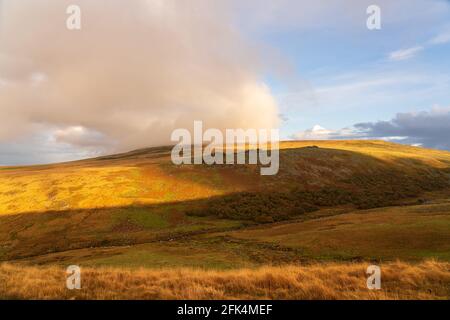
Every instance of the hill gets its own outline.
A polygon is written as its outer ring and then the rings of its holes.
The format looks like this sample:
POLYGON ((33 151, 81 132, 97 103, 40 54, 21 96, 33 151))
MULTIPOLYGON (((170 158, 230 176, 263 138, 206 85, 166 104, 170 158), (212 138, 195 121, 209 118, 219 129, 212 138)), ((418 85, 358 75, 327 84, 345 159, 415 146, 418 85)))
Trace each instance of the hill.
POLYGON ((75 264, 93 268, 105 267, 124 268, 196 268, 217 270, 320 263, 387 262, 399 259, 415 264, 427 259, 450 260, 450 153, 377 141, 289 141, 280 144, 280 170, 277 176, 261 176, 259 168, 253 165, 172 165, 170 158, 171 147, 148 148, 127 153, 59 164, 21 167, 0 167, 0 261, 11 263, 6 268, 26 269, 38 265, 45 265, 51 268, 75 264))
POLYGON ((62 164, 24 167, 5 167, 0 170, 0 259, 11 259, 78 248, 136 244, 188 234, 294 219, 325 208, 346 206, 350 209, 364 209, 396 205, 406 202, 417 204, 427 201, 427 193, 448 189, 450 178, 450 153, 375 141, 282 142, 280 156, 280 173, 275 176, 260 176, 258 167, 250 165, 225 165, 219 166, 193 165, 175 166, 170 162, 170 147, 144 149, 122 154, 62 164))

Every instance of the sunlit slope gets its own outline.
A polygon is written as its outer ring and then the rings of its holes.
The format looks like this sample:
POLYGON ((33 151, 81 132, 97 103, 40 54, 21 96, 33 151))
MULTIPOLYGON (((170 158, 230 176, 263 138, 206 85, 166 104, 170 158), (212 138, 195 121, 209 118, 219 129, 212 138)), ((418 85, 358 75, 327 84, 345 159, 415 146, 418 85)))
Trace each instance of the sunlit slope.
POLYGON ((364 141, 358 140, 344 140, 338 141, 332 140, 330 141, 289 141, 283 142, 281 146, 283 149, 294 148, 299 148, 314 145, 324 148, 338 149, 360 153, 369 156, 385 161, 408 165, 421 163, 432 167, 447 168, 450 166, 450 152, 438 150, 422 148, 376 140, 368 140, 364 141))
MULTIPOLYGON (((144 149, 122 154, 62 164, 38 166, 0 168, 0 260, 8 260, 89 248, 99 248, 156 243, 168 241, 173 246, 177 240, 201 234, 234 230, 254 225, 310 217, 329 209, 339 212, 398 205, 424 203, 435 198, 436 193, 442 192, 446 199, 450 180, 449 175, 450 153, 373 141, 287 142, 281 144, 279 173, 275 176, 261 176, 259 167, 251 165, 196 165, 176 166, 171 163, 169 147, 144 149)), ((227 267, 237 264, 243 267, 254 264, 253 255, 258 249, 245 250, 247 245, 231 246, 229 254, 215 250, 216 243, 198 249, 196 243, 185 250, 202 256, 207 255, 212 266, 227 267), (235 250, 249 253, 250 258, 237 262, 228 258, 235 255, 235 250), (221 252, 220 256, 208 256, 212 251, 221 252)), ((168 265, 176 264, 185 265, 186 260, 174 262, 164 249, 150 245, 142 251, 153 251, 145 260, 131 260, 130 264, 151 266, 163 256, 168 265)), ((271 261, 295 261, 303 256, 288 256, 275 250, 270 255, 271 261)), ((116 264, 115 260, 111 262, 108 254, 107 263, 116 264)), ((218 242, 223 250, 223 240, 218 242)), ((128 250, 124 262, 128 261, 128 250)), ((268 256, 265 248, 263 256, 268 256)), ((356 252, 350 256, 360 255, 356 252)))
POLYGON ((272 177, 260 177, 258 168, 254 166, 173 166, 170 160, 170 148, 155 148, 140 150, 124 154, 57 165, 21 167, 0 167, 0 215, 33 212, 60 211, 83 209, 119 207, 134 205, 145 205, 177 202, 221 196, 247 191, 254 192, 274 190, 283 191, 293 187, 305 189, 348 186, 361 187, 361 183, 370 189, 395 180, 399 185, 403 182, 418 184, 425 188, 439 188, 446 180, 450 163, 450 153, 442 151, 430 150, 376 141, 302 141, 281 143, 280 170, 279 175, 272 177))
POLYGON ((175 174, 166 168, 170 163, 170 159, 147 161, 136 158, 116 161, 106 160, 94 160, 62 165, 42 166, 16 169, 12 168, 0 169, 0 214, 9 214, 29 212, 38 212, 83 209, 117 207, 142 204, 154 204, 177 201, 183 201, 220 195, 235 190, 227 190, 230 186, 222 182, 220 175, 215 173, 205 174, 195 168, 184 168, 175 174))

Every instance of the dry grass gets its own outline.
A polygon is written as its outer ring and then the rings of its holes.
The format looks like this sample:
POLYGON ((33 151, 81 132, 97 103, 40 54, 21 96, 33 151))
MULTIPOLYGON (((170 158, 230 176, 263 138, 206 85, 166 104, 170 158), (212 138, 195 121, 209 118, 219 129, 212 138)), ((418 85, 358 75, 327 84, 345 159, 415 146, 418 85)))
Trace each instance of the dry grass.
POLYGON ((270 189, 280 191, 286 183, 291 186, 305 183, 309 186, 339 186, 339 181, 373 170, 379 174, 389 169, 396 169, 413 177, 421 177, 428 181, 437 179, 435 175, 422 177, 450 167, 450 152, 417 148, 378 141, 290 141, 280 143, 280 149, 284 150, 281 161, 280 175, 262 180, 256 167, 248 166, 233 166, 226 169, 220 166, 216 166, 205 168, 201 166, 173 166, 170 160, 170 149, 159 152, 144 150, 137 154, 111 156, 101 159, 92 159, 76 162, 42 166, 14 167, 0 167, 0 215, 40 212, 119 207, 138 204, 145 205, 202 199, 255 189, 260 190, 270 189), (314 145, 319 146, 321 150, 303 150, 302 148, 314 145), (286 182, 286 176, 293 177, 294 181, 286 182), (152 158, 155 154, 160 158, 152 158))
MULTIPOLYGON (((330 263, 303 266, 267 267, 229 271, 175 269, 188 264, 195 253, 206 255, 200 260, 202 268, 219 263, 234 268, 275 263, 293 263, 306 256, 317 261, 324 258, 377 260, 398 259, 406 260, 433 257, 448 259, 448 207, 442 212, 427 204, 416 208, 425 212, 399 214, 396 209, 389 214, 366 212, 363 220, 359 214, 349 214, 339 218, 333 218, 289 225, 264 225, 265 231, 250 230, 232 234, 233 239, 211 238, 185 239, 186 234, 195 231, 222 232, 226 229, 249 226, 249 216, 239 214, 245 211, 240 202, 228 203, 229 195, 256 193, 276 193, 282 196, 292 192, 299 202, 299 192, 315 193, 319 199, 312 199, 318 208, 342 205, 363 208, 397 205, 397 201, 415 198, 421 204, 437 199, 431 192, 443 192, 442 199, 449 199, 444 190, 448 187, 450 170, 450 153, 398 145, 377 141, 282 142, 279 175, 261 178, 257 166, 173 166, 170 160, 170 148, 148 149, 125 154, 56 165, 23 167, 0 167, 0 260, 5 261, 28 257, 30 262, 51 258, 51 263, 84 262, 78 259, 81 254, 92 261, 104 257, 105 249, 119 251, 117 255, 106 255, 112 269, 83 267, 82 291, 68 291, 65 286, 65 270, 60 266, 37 267, 0 263, 0 299, 232 299, 450 299, 450 268, 448 263, 426 262, 420 264, 392 263, 383 265, 383 290, 375 292, 366 289, 366 264, 330 263), (236 207, 235 221, 219 219, 214 215, 202 217, 188 215, 192 210, 209 206, 207 199, 236 207), (160 239, 171 239, 158 245, 168 246, 179 240, 185 254, 170 255, 170 250, 143 250, 108 248, 112 246, 135 245, 160 239), (320 249, 341 249, 337 258, 321 251, 304 252, 310 242, 320 249), (154 267, 163 263, 167 269, 124 269, 124 264, 154 267), (277 240, 276 228, 290 231, 277 240), (348 200, 335 202, 340 190, 348 200), (366 233, 357 232, 361 225, 366 225, 366 233), (314 233, 308 231, 304 226, 315 226, 314 233), (385 251, 391 247, 402 249, 394 251, 385 251), (204 251, 219 253, 209 256, 204 251), (67 260, 58 259, 67 255, 67 260)), ((278 203, 265 204, 263 194, 253 207, 273 207, 267 216, 283 213, 292 201, 292 196, 278 203)), ((307 214, 295 212, 302 219, 307 214)))
POLYGON ((206 185, 187 179, 181 179, 167 174, 156 164, 151 164, 143 168, 125 165, 115 166, 108 163, 98 166, 68 166, 60 167, 56 166, 43 170, 24 169, 0 171, 0 215, 17 214, 31 212, 64 211, 78 209, 110 208, 127 206, 136 204, 147 205, 206 198, 223 194, 220 186, 206 185))
POLYGON ((63 269, 56 267, 26 267, 9 264, 0 265, 0 298, 7 299, 450 299, 450 264, 433 261, 427 261, 419 264, 410 264, 398 262, 382 265, 382 289, 378 291, 367 290, 365 271, 369 263, 341 263, 319 264, 303 266, 265 267, 258 269, 246 269, 230 271, 210 271, 187 269, 168 269, 164 270, 140 269, 136 270, 92 268, 82 268, 82 290, 69 290, 65 288, 65 274, 63 269))
POLYGON ((270 224, 223 233, 234 239, 249 241, 257 241, 261 243, 268 243, 287 248, 298 248, 304 257, 338 260, 345 259, 360 259, 382 261, 399 259, 409 261, 420 261, 430 258, 437 258, 442 261, 450 261, 450 203, 445 200, 430 204, 390 207, 366 210, 353 211, 321 218, 283 224, 270 224))

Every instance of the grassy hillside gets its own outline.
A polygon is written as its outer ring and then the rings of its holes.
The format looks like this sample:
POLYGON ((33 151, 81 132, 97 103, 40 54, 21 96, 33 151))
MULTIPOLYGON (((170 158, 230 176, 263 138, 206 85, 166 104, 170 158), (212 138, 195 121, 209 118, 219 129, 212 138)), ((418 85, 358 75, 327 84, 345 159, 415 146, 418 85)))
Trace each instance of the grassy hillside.
POLYGON ((450 153, 441 151, 430 150, 376 141, 327 141, 323 142, 287 142, 281 144, 280 171, 276 176, 260 177, 258 168, 254 166, 173 166, 170 161, 170 148, 158 148, 146 149, 125 154, 57 165, 21 167, 0 167, 0 215, 34 212, 61 211, 98 208, 111 208, 135 205, 151 205, 211 198, 240 192, 285 191, 295 188, 306 191, 316 191, 325 188, 344 189, 354 192, 362 189, 379 193, 398 193, 398 197, 409 196, 424 190, 434 190, 448 184, 450 169, 450 153))
POLYGON ((151 148, 113 156, 56 165, 21 167, 3 167, 0 171, 0 259, 8 260, 75 249, 140 244, 188 236, 208 232, 241 228, 257 224, 296 219, 326 208, 366 209, 408 203, 421 203, 435 197, 432 193, 447 189, 449 184, 450 153, 398 145, 376 141, 326 141, 322 142, 286 142, 281 144, 280 171, 277 176, 260 176, 257 166, 206 166, 174 166, 170 160, 170 148, 151 148))
POLYGON ((381 208, 377 209, 353 211, 337 215, 327 216, 320 219, 314 219, 289 223, 255 227, 221 234, 213 236, 225 236, 237 241, 252 241, 256 243, 270 244, 290 250, 300 250, 302 255, 311 259, 334 260, 355 260, 378 261, 394 260, 399 257, 411 261, 415 260, 419 261, 426 258, 436 258, 443 260, 450 261, 450 201, 446 202, 420 205, 381 208))
MULTIPOLYGON (((12 263, 4 268, 39 273, 73 264, 92 269, 113 267, 118 273, 123 268, 185 268, 221 270, 296 265, 341 262, 343 269, 349 262, 376 263, 403 260, 412 264, 413 269, 425 259, 450 260, 450 153, 375 141, 303 141, 299 142, 283 142, 280 147, 280 170, 277 176, 261 176, 259 167, 251 165, 190 165, 176 166, 171 163, 169 147, 144 149, 122 154, 61 164, 21 167, 0 167, 0 261, 12 263), (45 265, 45 269, 31 269, 36 265, 45 265)), ((412 294, 424 298, 420 290, 412 294)), ((397 295, 386 294, 390 298, 401 298, 397 295)), ((3 295, 13 294, 8 288, 3 295)), ((271 297, 279 294, 265 292, 271 297)), ((156 297, 166 297, 161 292, 156 297)), ((380 297, 361 295, 365 298, 380 297)))

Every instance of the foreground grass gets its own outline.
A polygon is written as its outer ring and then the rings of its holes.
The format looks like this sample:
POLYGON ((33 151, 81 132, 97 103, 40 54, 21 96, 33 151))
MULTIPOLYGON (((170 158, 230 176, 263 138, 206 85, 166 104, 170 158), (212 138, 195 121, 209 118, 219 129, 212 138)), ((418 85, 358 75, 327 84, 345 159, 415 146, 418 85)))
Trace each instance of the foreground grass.
POLYGON ((29 267, 7 264, 0 265, 0 298, 5 299, 450 299, 450 263, 427 261, 419 264, 410 264, 398 262, 381 265, 382 277, 382 289, 377 291, 368 290, 366 286, 366 269, 369 263, 340 263, 318 264, 302 266, 264 267, 257 269, 245 269, 229 271, 211 271, 188 269, 147 269, 131 270, 115 268, 82 268, 82 290, 67 290, 65 269, 58 267, 29 267))
POLYGON ((303 258, 326 260, 347 260, 394 261, 398 259, 405 261, 418 261, 434 258, 444 261, 450 262, 450 202, 446 200, 440 200, 430 204, 390 207, 367 210, 358 210, 322 218, 282 224, 270 224, 233 231, 222 234, 236 240, 241 240, 274 245, 297 251, 303 258))

